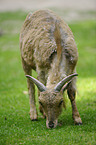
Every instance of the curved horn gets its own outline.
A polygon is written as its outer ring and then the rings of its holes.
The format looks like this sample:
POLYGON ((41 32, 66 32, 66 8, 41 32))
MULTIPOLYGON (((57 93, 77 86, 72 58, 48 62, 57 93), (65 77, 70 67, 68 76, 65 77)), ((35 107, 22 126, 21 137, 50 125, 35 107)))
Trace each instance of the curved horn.
POLYGON ((46 91, 47 87, 46 89, 46 86, 41 83, 41 82, 29 75, 26 75, 26 77, 30 79, 30 81, 31 79, 33 83, 34 82, 38 88, 40 92, 46 91))
POLYGON ((63 86, 61 90, 62 90, 62 93, 66 90, 72 81, 72 78, 70 81, 63 86))
POLYGON ((55 86, 54 90, 59 92, 62 88, 66 82, 70 81, 74 76, 79 76, 77 75, 79 74, 76 73, 72 74, 66 77, 62 80, 55 86))

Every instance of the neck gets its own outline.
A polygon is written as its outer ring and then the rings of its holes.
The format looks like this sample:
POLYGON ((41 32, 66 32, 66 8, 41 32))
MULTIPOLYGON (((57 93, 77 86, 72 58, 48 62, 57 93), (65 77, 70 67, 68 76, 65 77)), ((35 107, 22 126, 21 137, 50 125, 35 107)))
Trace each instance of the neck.
POLYGON ((65 66, 64 67, 64 62, 62 63, 63 62, 58 63, 56 54, 53 59, 53 62, 51 64, 51 68, 49 69, 47 82, 46 87, 51 89, 55 89, 54 88, 57 84, 59 81, 60 81, 66 76, 64 72, 65 66))

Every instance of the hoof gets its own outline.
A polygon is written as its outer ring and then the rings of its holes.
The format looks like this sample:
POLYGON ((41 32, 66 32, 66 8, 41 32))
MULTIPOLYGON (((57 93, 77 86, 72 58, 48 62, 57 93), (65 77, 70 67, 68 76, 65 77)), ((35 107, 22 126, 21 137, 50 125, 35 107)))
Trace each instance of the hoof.
POLYGON ((75 117, 74 120, 74 124, 77 125, 82 125, 82 121, 80 117, 75 117))
POLYGON ((31 121, 38 121, 38 119, 31 119, 31 121))
POLYGON ((37 112, 33 110, 31 111, 30 111, 29 115, 30 113, 30 117, 31 121, 37 121, 38 118, 37 113, 37 112))
POLYGON ((75 123, 75 125, 79 125, 78 126, 82 125, 82 123, 75 123))

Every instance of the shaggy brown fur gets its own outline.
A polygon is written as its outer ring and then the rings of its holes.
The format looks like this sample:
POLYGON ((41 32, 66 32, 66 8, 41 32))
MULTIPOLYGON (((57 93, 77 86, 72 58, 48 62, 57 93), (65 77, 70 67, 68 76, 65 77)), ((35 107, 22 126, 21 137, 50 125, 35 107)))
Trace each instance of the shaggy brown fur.
MULTIPOLYGON (((74 37, 70 29, 66 23, 58 16, 56 14, 49 10, 40 10, 33 13, 29 13, 24 22, 20 35, 20 45, 22 62, 24 71, 26 75, 31 75, 31 70, 33 69, 37 71, 39 81, 43 83, 48 88, 47 92, 41 92, 40 95, 39 100, 41 104, 41 112, 43 109, 43 115, 44 113, 47 119, 46 124, 49 129, 53 122, 54 123, 54 127, 56 127, 57 123, 57 119, 61 111, 62 105, 60 105, 59 109, 57 109, 59 104, 59 103, 63 101, 63 95, 61 92, 57 93, 53 91, 56 84, 60 81, 65 77, 77 71, 75 69, 78 58, 78 54, 76 45, 74 39, 74 37), (51 121, 51 125, 50 124, 51 121)), ((75 124, 81 124, 82 122, 76 107, 75 100, 75 94, 76 88, 75 81, 76 83, 76 79, 74 76, 74 78, 70 84, 67 89, 68 91, 69 98, 71 101, 72 105, 73 117, 75 124)), ((33 82, 28 78, 28 80, 27 78, 30 101, 30 116, 31 120, 36 120, 37 118, 37 113, 35 103, 35 91, 33 82)))

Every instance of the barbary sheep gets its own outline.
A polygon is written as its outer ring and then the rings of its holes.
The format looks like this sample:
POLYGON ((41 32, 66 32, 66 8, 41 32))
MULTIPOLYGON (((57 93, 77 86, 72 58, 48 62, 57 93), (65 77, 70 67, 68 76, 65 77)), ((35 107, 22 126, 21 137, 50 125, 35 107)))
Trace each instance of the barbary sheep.
POLYGON ((24 22, 20 35, 20 44, 22 63, 25 74, 27 78, 28 87, 30 102, 30 117, 32 121, 37 120, 37 112, 35 102, 35 91, 34 84, 38 87, 39 91, 38 95, 39 95, 40 112, 42 112, 44 117, 46 117, 46 124, 47 128, 54 128, 57 126, 58 122, 58 118, 61 113, 62 109, 64 105, 63 93, 67 88, 67 92, 72 106, 72 116, 75 124, 78 125, 82 124, 82 120, 81 119, 75 103, 76 85, 76 77, 77 75, 76 70, 76 66, 78 58, 78 54, 76 45, 74 39, 74 37, 70 29, 66 23, 58 16, 53 12, 50 10, 40 10, 33 13, 29 13, 24 22), (32 69, 36 71, 38 75, 38 79, 36 79, 31 76, 32 74, 32 69))

